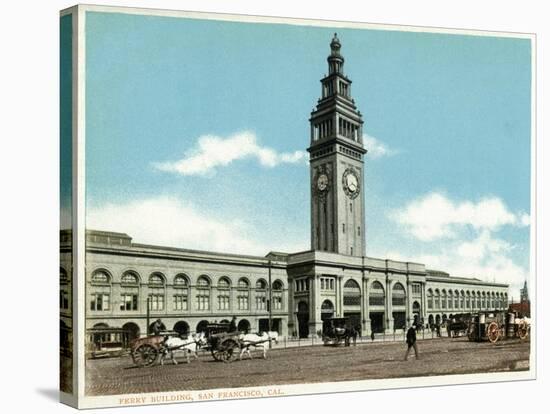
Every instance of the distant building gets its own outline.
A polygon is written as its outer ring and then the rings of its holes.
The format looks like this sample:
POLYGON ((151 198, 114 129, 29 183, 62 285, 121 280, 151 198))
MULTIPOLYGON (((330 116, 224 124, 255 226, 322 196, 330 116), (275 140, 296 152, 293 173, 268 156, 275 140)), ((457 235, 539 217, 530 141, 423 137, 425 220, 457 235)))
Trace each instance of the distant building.
POLYGON ((529 298, 527 285, 527 281, 524 282, 524 287, 520 289, 520 303, 511 303, 509 307, 509 311, 517 313, 521 315, 521 316, 525 316, 530 317, 530 302, 529 298))
MULTIPOLYGON (((295 253, 270 252, 265 257, 201 251, 134 243, 128 234, 88 230, 86 234, 86 328, 123 327, 134 337, 147 334, 147 314, 151 323, 160 317, 168 329, 183 333, 201 330, 207 322, 229 320, 235 314, 239 330, 261 331, 269 329, 269 317, 271 312, 272 328, 284 336, 308 337, 322 332, 326 319, 333 317, 345 317, 366 336, 373 332, 394 332, 416 321, 425 325, 439 323, 456 313, 508 308, 508 285, 481 281, 475 278, 454 277, 445 272, 426 269, 424 264, 365 257, 364 162, 365 150, 362 139, 362 116, 351 95, 351 80, 343 73, 344 61, 336 34, 330 43, 331 53, 328 58, 328 75, 321 80, 322 95, 310 117, 310 132, 311 250, 295 253)), ((61 234, 61 304, 66 316, 70 315, 70 298, 64 299, 71 284, 71 238, 68 230, 61 234)))

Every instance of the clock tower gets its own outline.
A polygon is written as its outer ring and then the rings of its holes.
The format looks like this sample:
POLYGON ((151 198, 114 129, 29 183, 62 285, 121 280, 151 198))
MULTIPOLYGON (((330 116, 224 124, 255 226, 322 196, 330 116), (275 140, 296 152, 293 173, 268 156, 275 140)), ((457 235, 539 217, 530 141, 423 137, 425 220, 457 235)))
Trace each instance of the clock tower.
POLYGON ((310 118, 311 132, 309 152, 310 156, 311 202, 311 250, 319 250, 354 256, 364 256, 365 250, 364 181, 364 156, 367 152, 363 145, 362 132, 362 117, 351 96, 351 80, 343 74, 344 59, 340 52, 341 45, 336 33, 330 44, 331 52, 327 59, 328 63, 328 74, 321 81, 321 96, 310 118))

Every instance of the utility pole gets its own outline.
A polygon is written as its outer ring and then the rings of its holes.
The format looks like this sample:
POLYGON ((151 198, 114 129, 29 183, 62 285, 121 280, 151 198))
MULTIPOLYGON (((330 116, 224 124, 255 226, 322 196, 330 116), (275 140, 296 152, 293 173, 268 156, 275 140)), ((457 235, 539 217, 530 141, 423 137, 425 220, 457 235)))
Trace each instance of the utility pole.
MULTIPOLYGON (((268 329, 271 333, 272 329, 272 288, 271 267, 271 260, 268 260, 268 275, 269 301, 269 309, 268 307, 269 315, 268 329)), ((270 350, 272 346, 271 340, 270 339, 269 344, 270 350)))
POLYGON ((147 308, 146 317, 146 330, 148 336, 150 333, 150 297, 147 297, 146 304, 147 308))

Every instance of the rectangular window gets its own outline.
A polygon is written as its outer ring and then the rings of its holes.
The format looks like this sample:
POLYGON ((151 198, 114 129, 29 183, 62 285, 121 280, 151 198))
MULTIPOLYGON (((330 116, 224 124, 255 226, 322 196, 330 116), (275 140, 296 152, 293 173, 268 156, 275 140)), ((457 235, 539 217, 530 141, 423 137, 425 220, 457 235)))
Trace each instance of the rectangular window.
POLYGON ((360 236, 361 234, 361 232, 360 227, 357 227, 357 235, 360 236))
POLYGON ((265 310, 267 309, 266 304, 266 297, 264 296, 256 296, 256 309, 259 310, 265 310))
POLYGON ((342 226, 342 230, 344 234, 345 232, 345 225, 343 222, 342 226))
POLYGON ((238 305, 238 309, 241 310, 248 310, 249 308, 249 300, 248 295, 241 295, 237 297, 238 305))
POLYGON ((230 304, 229 296, 225 295, 219 295, 218 298, 218 309, 221 310, 229 310, 229 302, 230 304))
POLYGON ((333 290, 334 290, 334 279, 330 279, 330 289, 333 290))
POLYGON ((354 211, 353 210, 353 205, 354 204, 350 203, 350 212, 354 211))
POLYGON ((164 310, 164 295, 162 294, 150 294, 149 297, 149 302, 150 310, 156 311, 160 311, 164 310))
POLYGON ((280 296, 274 296, 273 299, 273 309, 276 310, 282 310, 282 297, 280 296))
POLYGON ((138 295, 136 294, 122 294, 121 297, 121 303, 120 310, 123 311, 134 311, 138 310, 138 295))
POLYGON ((353 247, 350 247, 350 254, 353 255, 353 247))
POLYGON ((433 300, 434 299, 430 298, 428 300, 428 309, 433 309, 433 300))
POLYGON ((188 310, 188 304, 187 295, 180 294, 176 294, 173 298, 174 298, 174 310, 182 311, 183 310, 188 310))
POLYGON ((110 295, 108 294, 98 293, 94 293, 93 295, 92 293, 91 305, 90 309, 96 311, 108 311, 110 308, 110 295))
POLYGON ((209 295, 201 294, 203 295, 198 294, 196 298, 197 298, 197 309, 200 310, 209 310, 210 308, 210 304, 209 295))

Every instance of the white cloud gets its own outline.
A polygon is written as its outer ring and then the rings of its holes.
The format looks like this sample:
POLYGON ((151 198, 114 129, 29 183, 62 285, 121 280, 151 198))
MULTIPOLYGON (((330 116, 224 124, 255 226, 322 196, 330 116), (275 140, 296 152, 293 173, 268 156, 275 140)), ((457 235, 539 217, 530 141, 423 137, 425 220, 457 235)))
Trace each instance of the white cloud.
POLYGON ((268 251, 278 249, 286 252, 289 248, 298 248, 290 242, 285 246, 283 234, 279 240, 278 235, 259 233, 242 220, 213 215, 196 206, 182 201, 174 197, 167 196, 137 200, 123 203, 112 203, 88 208, 86 228, 99 230, 123 232, 133 237, 133 242, 190 249, 265 256, 268 251))
POLYGON ((468 201, 454 202, 441 193, 434 192, 413 201, 401 209, 392 211, 389 216, 404 227, 406 231, 418 239, 424 241, 429 241, 447 238, 456 238, 461 231, 469 227, 476 231, 489 230, 494 231, 506 225, 512 225, 522 227, 528 225, 529 221, 528 214, 513 214, 502 201, 496 197, 485 198, 477 202, 468 201))
POLYGON ((307 161, 308 157, 306 152, 298 151, 287 153, 280 153, 271 148, 260 146, 255 133, 248 131, 237 133, 226 138, 213 135, 205 135, 198 138, 197 146, 185 154, 184 158, 177 161, 170 161, 153 163, 154 167, 162 171, 177 173, 183 175, 206 175, 214 173, 218 167, 226 166, 235 161, 248 158, 255 158, 263 167, 274 167, 283 163, 297 163, 307 161))
POLYGON ((397 209, 390 213, 390 217, 397 223, 402 234, 413 236, 407 241, 408 251, 406 255, 401 252, 389 251, 384 252, 386 257, 397 260, 413 261, 425 264, 427 268, 441 270, 460 277, 474 277, 484 281, 510 284, 510 296, 519 296, 519 289, 529 277, 529 270, 516 262, 514 254, 517 247, 501 237, 495 235, 501 228, 506 227, 518 229, 529 226, 529 216, 524 213, 513 214, 503 201, 496 197, 487 197, 477 202, 467 201, 453 201, 441 193, 431 193, 407 204, 401 209, 397 209))
POLYGON ((395 150, 391 149, 385 144, 379 140, 374 137, 370 136, 366 134, 363 134, 363 142, 365 147, 368 151, 366 155, 373 159, 380 158, 386 156, 394 155, 396 152, 395 150))

